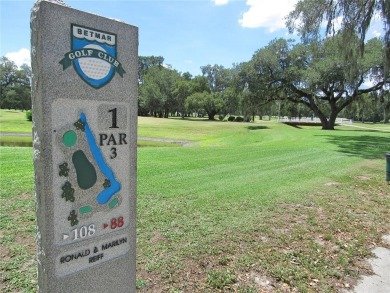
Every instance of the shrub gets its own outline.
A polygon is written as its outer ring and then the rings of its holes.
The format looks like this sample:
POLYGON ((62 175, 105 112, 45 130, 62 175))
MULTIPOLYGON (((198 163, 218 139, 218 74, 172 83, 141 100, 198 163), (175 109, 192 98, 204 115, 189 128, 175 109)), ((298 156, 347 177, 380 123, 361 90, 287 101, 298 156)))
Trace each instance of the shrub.
POLYGON ((222 121, 224 120, 225 116, 223 115, 219 115, 219 120, 222 121))
POLYGON ((229 116, 228 119, 228 121, 234 121, 235 120, 235 116, 229 116))
POLYGON ((27 112, 26 110, 26 118, 28 121, 32 121, 32 110, 28 110, 27 112))
POLYGON ((243 122, 244 120, 244 118, 239 116, 237 116, 234 121, 237 122, 243 122))

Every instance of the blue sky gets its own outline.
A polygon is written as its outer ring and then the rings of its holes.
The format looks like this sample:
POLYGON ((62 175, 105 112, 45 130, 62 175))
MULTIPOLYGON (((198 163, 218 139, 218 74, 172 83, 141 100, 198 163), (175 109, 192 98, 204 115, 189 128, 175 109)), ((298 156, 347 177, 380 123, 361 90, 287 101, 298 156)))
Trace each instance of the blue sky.
MULTIPOLYGON (((139 27, 139 56, 163 56, 166 64, 170 64, 175 69, 183 73, 188 71, 193 75, 201 75, 200 67, 209 64, 215 64, 231 67, 233 63, 238 63, 250 60, 255 51, 267 45, 272 39, 282 37, 291 38, 284 26, 283 18, 293 7, 297 0, 145 0, 64 0, 73 8, 111 18, 118 19, 139 27)), ((6 56, 20 65, 24 62, 29 64, 30 34, 29 22, 30 18, 30 11, 36 0, 0 0, 1 37, 0 42, 0 56, 6 56)), ((381 27, 379 23, 373 25, 368 37, 378 35, 381 27)))

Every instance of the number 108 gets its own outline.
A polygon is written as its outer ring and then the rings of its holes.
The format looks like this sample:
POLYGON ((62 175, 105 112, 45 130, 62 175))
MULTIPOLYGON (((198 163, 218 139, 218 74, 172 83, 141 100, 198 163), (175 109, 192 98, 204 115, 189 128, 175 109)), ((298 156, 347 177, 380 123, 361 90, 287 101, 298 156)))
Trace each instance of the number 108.
POLYGON ((79 228, 74 229, 71 231, 73 235, 73 240, 82 239, 88 237, 86 236, 91 236, 95 234, 96 231, 95 226, 94 224, 91 224, 87 226, 83 226, 79 228))

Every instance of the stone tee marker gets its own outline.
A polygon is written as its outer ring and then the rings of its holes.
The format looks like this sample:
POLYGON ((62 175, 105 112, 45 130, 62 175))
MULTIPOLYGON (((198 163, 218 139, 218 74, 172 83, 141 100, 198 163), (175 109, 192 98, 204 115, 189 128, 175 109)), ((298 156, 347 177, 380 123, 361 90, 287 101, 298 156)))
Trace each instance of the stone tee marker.
POLYGON ((138 29, 125 23, 72 9, 59 0, 39 1, 33 7, 31 16, 33 87, 33 134, 37 223, 38 286, 40 292, 135 292, 136 196, 137 101, 138 89, 138 29))

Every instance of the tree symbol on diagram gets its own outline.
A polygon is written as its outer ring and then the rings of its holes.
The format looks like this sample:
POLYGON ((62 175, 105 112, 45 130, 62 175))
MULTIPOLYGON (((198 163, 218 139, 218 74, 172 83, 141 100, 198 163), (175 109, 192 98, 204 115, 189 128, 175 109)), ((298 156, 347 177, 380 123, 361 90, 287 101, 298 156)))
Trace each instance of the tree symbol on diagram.
POLYGON ((68 220, 72 226, 78 225, 78 217, 83 218, 87 218, 97 212, 113 209, 121 204, 121 197, 119 193, 121 186, 120 182, 116 179, 113 171, 106 162, 102 153, 88 124, 86 115, 81 112, 80 117, 77 121, 62 128, 57 133, 56 141, 64 155, 64 160, 59 166, 58 175, 66 179, 62 187, 61 197, 71 205, 68 220))

